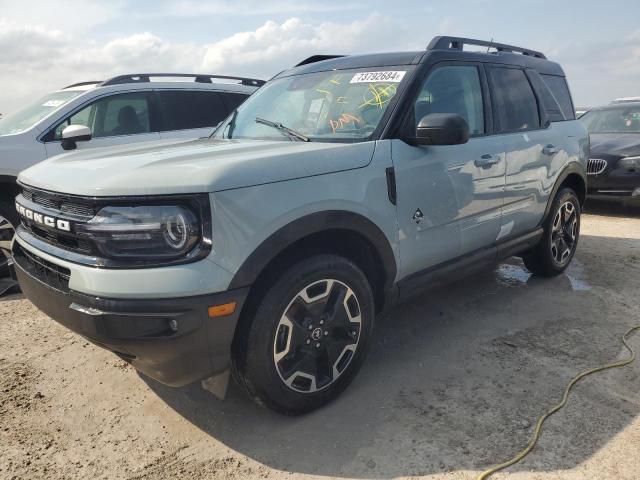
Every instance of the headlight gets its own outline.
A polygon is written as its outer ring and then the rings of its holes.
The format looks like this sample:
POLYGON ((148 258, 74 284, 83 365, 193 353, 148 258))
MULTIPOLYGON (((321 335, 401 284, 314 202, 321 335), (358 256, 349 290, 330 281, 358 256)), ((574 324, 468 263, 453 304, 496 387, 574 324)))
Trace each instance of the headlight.
POLYGON ((143 259, 172 260, 185 257, 200 244, 202 230, 198 216, 187 206, 170 205, 164 206, 142 205, 144 206, 108 206, 103 208, 90 220, 81 226, 78 233, 90 237, 102 257, 114 259, 143 259))
POLYGON ((619 160, 618 165, 618 166, 622 168, 635 169, 640 169, 640 156, 636 156, 634 157, 626 157, 619 160))

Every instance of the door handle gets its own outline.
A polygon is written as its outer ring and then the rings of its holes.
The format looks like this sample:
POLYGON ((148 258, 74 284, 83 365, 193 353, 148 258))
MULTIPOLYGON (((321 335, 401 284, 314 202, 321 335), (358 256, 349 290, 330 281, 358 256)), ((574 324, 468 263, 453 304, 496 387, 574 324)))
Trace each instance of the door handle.
POLYGON ((559 149, 552 144, 549 144, 542 149, 542 153, 546 155, 556 155, 554 154, 558 153, 559 149))
POLYGON ((489 168, 493 165, 497 164, 500 160, 499 156, 488 154, 484 154, 478 159, 474 161, 475 166, 481 168, 489 168))

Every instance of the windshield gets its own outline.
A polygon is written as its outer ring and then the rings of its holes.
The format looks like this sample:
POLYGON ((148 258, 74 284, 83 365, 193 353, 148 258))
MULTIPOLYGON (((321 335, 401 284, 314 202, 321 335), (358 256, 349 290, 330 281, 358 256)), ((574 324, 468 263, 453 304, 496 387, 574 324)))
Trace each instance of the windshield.
POLYGON ((633 106, 635 107, 605 109, 601 110, 592 110, 581 116, 579 120, 583 122, 589 133, 640 133, 640 106, 633 106))
POLYGON ((213 138, 238 138, 292 140, 307 139, 311 141, 360 141, 368 139, 378 127, 384 114, 396 95, 408 70, 406 66, 393 70, 375 71, 369 69, 330 71, 280 78, 266 84, 237 109, 213 134, 213 138))
POLYGON ((42 98, 36 102, 4 118, 0 119, 0 135, 15 134, 20 133, 34 125, 48 115, 84 92, 83 90, 66 90, 52 93, 42 98))

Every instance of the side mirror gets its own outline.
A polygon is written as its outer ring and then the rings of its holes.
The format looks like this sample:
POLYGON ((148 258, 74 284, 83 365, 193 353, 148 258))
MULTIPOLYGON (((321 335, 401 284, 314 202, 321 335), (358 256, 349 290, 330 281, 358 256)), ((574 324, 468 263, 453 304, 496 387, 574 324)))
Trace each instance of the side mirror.
POLYGON ((433 113, 422 117, 416 128, 416 137, 409 139, 409 143, 415 145, 455 145, 467 143, 469 139, 469 128, 466 120, 457 114, 445 113, 433 113))
POLYGON ((68 125, 62 132, 62 140, 61 145, 64 150, 72 150, 77 147, 76 142, 81 141, 86 141, 91 140, 92 136, 92 132, 90 128, 86 126, 80 125, 68 125))

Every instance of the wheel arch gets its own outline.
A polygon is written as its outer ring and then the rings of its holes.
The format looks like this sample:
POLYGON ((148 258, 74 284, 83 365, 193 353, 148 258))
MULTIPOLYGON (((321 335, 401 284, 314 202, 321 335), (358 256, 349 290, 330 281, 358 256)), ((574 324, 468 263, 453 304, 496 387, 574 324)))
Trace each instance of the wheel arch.
POLYGON ((572 162, 565 167, 558 176, 548 200, 543 218, 544 222, 550 211, 554 200, 559 190, 563 187, 569 187, 573 189, 578 197, 581 206, 583 206, 586 200, 587 186, 587 177, 583 165, 577 162, 572 162))
POLYGON ((0 175, 0 199, 4 200, 9 203, 12 204, 15 197, 20 192, 20 188, 17 183, 17 178, 13 176, 9 175, 0 175))
POLYGON ((243 263, 234 276, 230 284, 229 289, 251 286, 257 290, 278 272, 308 255, 322 253, 333 253, 342 255, 351 260, 363 271, 369 280, 374 291, 377 310, 381 310, 389 297, 397 272, 396 260, 390 243, 383 231, 374 223, 362 215, 353 212, 333 210, 310 214, 293 221, 272 234, 255 249, 243 263))

